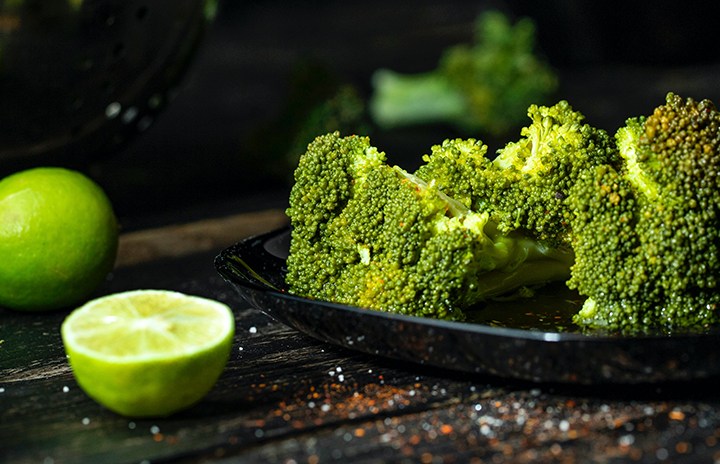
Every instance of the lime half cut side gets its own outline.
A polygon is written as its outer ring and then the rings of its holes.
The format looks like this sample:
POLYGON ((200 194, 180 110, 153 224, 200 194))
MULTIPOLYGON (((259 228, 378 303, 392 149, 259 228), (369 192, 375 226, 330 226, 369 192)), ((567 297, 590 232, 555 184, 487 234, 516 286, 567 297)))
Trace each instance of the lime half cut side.
POLYGON ((214 385, 224 369, 230 353, 234 332, 234 317, 229 307, 217 301, 166 290, 136 290, 105 296, 91 301, 71 313, 62 324, 61 334, 73 373, 80 387, 92 398, 109 409, 128 417, 157 417, 166 416, 188 407, 202 399, 214 385))

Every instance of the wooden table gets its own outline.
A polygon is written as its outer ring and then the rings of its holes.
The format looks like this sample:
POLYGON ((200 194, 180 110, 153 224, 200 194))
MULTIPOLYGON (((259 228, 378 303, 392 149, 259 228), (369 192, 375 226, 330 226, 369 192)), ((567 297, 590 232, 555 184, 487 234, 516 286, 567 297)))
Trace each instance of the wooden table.
POLYGON ((67 312, 24 314, 0 310, 0 462, 25 463, 228 462, 320 463, 325 462, 618 462, 672 462, 692 458, 694 462, 720 462, 720 391, 717 379, 691 384, 601 388, 516 383, 492 377, 463 375, 369 356, 319 342, 271 320, 240 299, 215 271, 212 258, 227 245, 246 236, 277 227, 285 221, 282 211, 267 210, 124 234, 117 267, 99 293, 105 293, 141 288, 163 288, 210 297, 229 303, 235 309, 237 330, 229 365, 213 390, 196 406, 166 419, 136 420, 120 417, 90 400, 76 385, 62 349, 59 327, 67 312))

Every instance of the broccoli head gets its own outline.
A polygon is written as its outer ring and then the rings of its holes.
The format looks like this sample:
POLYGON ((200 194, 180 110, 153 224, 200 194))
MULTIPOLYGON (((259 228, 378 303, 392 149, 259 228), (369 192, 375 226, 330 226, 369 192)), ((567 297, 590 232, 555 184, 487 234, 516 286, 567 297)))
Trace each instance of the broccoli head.
POLYGON ((436 68, 422 74, 403 74, 387 69, 378 69, 372 77, 373 92, 369 109, 374 120, 382 129, 423 124, 446 124, 464 133, 482 132, 492 135, 502 135, 521 123, 529 104, 544 102, 557 88, 557 79, 554 72, 535 51, 535 26, 531 19, 523 18, 513 25, 501 11, 488 11, 477 18, 473 44, 458 44, 445 49, 436 68))
POLYGON ((471 209, 488 212, 503 233, 519 230, 555 247, 569 246, 571 233, 569 224, 570 210, 566 200, 572 187, 581 173, 595 166, 610 162, 618 156, 614 141, 605 131, 584 123, 584 116, 572 108, 566 100, 551 106, 531 105, 528 110, 530 124, 521 129, 521 138, 499 150, 494 160, 486 158, 487 147, 472 140, 453 140, 434 147, 430 155, 424 157, 425 164, 418 169, 417 175, 426 181, 434 181, 448 194, 463 201, 471 209))
POLYGON ((584 173, 571 192, 569 201, 575 214, 572 220, 573 242, 576 258, 568 285, 589 298, 576 318, 581 325, 625 331, 651 329, 678 330, 701 327, 720 322, 718 280, 720 273, 720 184, 718 177, 720 166, 720 113, 709 100, 697 101, 669 93, 665 103, 648 116, 632 118, 615 134, 621 157, 619 163, 603 165, 584 173))
POLYGON ((553 249, 521 234, 501 234, 487 212, 475 212, 459 201, 447 195, 433 182, 428 182, 395 166, 386 165, 384 154, 371 145, 368 138, 356 136, 342 137, 337 132, 315 138, 298 164, 288 210, 292 228, 286 280, 292 293, 361 307, 414 315, 450 319, 463 319, 463 310, 485 299, 520 287, 568 277, 572 254, 553 249))
POLYGON ((426 182, 435 184, 444 192, 463 204, 467 208, 476 209, 476 207, 486 205, 478 205, 478 200, 485 186, 482 182, 485 178, 484 174, 491 168, 491 160, 486 155, 489 148, 482 141, 474 139, 457 139, 448 139, 439 144, 432 147, 430 154, 424 155, 422 159, 424 163, 414 172, 416 176, 426 182))

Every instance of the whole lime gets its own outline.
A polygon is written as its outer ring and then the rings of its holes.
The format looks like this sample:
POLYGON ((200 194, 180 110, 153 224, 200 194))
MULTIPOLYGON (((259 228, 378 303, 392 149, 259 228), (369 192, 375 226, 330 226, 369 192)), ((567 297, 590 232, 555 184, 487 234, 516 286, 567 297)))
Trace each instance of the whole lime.
POLYGON ((34 311, 57 309, 76 304, 86 298, 104 279, 114 264, 118 243, 118 224, 109 199, 98 185, 80 172, 63 168, 43 167, 30 169, 13 174, 0 180, 0 306, 17 310, 34 311))

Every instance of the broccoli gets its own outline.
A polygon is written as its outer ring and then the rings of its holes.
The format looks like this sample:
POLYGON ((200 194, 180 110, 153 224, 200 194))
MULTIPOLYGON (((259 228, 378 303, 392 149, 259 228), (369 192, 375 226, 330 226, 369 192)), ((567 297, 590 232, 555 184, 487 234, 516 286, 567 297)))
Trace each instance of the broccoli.
MULTIPOLYGON (((354 136, 342 137, 336 132, 315 138, 299 161, 287 211, 292 227, 286 281, 293 294, 367 308, 413 315, 458 320, 463 319, 465 309, 482 300, 520 287, 568 277, 573 253, 552 248, 519 233, 501 233, 487 212, 475 211, 440 190, 434 181, 428 182, 398 167, 387 165, 385 154, 371 145, 368 137, 354 136)), ((487 148, 479 142, 468 142, 468 149, 484 152, 487 148)))
POLYGON ((488 11, 477 18, 474 42, 470 44, 460 44, 449 47, 444 51, 435 69, 419 74, 403 74, 387 69, 378 69, 372 76, 373 92, 370 99, 369 109, 374 122, 383 129, 424 124, 446 124, 465 134, 472 134, 480 131, 493 136, 503 135, 521 123, 527 108, 531 103, 543 103, 557 88, 557 79, 554 70, 534 52, 535 26, 530 18, 522 18, 513 25, 503 13, 498 11, 488 11))
POLYGON ((416 176, 426 182, 433 182, 445 193, 451 196, 468 208, 486 211, 488 205, 480 204, 478 199, 486 186, 487 180, 491 177, 492 161, 487 155, 488 147, 482 141, 471 138, 466 139, 456 138, 446 140, 439 144, 432 147, 430 154, 425 154, 422 158, 423 163, 415 172, 416 176))
POLYGON ((571 212, 566 200, 572 187, 581 173, 596 166, 611 162, 618 157, 613 139, 605 131, 584 123, 584 116, 564 100, 550 107, 531 105, 527 112, 531 123, 522 129, 520 140, 509 143, 499 151, 495 160, 489 160, 482 150, 473 148, 468 140, 447 141, 433 148, 431 154, 423 157, 425 163, 415 172, 422 180, 436 182, 441 190, 463 202, 468 208, 488 212, 503 233, 519 230, 554 247, 569 247, 571 234, 569 222, 571 212))
POLYGON ((243 142, 248 163, 262 167, 261 171, 272 180, 290 184, 292 180, 292 174, 300 156, 308 145, 317 135, 335 131, 358 133, 363 133, 369 130, 364 99, 357 87, 345 81, 324 65, 311 60, 304 60, 297 63, 293 68, 288 79, 287 95, 283 107, 279 108, 277 116, 258 125, 243 142))
POLYGON ((718 280, 720 273, 720 187, 718 177, 720 166, 720 113, 709 100, 696 101, 668 93, 665 103, 648 116, 631 118, 615 134, 621 158, 619 162, 605 164, 584 172, 570 192, 568 203, 574 214, 571 224, 576 259, 568 285, 588 298, 575 319, 577 323, 587 327, 629 332, 652 330, 675 331, 705 327, 720 322, 718 280))

